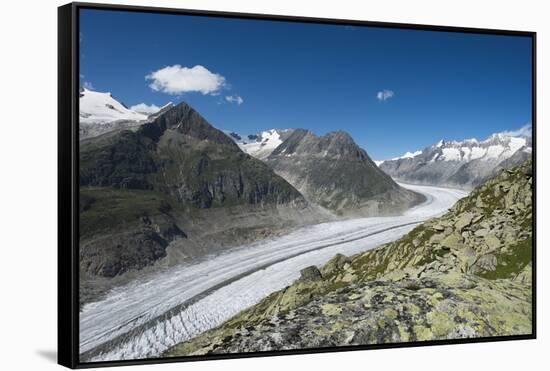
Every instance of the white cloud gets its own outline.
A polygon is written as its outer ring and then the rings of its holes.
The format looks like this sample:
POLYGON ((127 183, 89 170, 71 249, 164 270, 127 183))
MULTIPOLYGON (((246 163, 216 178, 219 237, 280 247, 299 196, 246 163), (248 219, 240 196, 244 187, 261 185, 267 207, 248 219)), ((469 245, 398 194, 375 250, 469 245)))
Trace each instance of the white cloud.
POLYGON ((226 79, 219 74, 211 72, 206 68, 200 65, 195 66, 190 68, 176 64, 172 66, 168 66, 158 70, 146 76, 146 80, 151 80, 150 86, 153 90, 175 95, 188 92, 199 92, 204 95, 209 94, 214 95, 218 94, 220 89, 226 85, 226 79))
POLYGON ((385 101, 393 97, 394 96, 394 92, 391 90, 384 89, 384 90, 377 92, 377 94, 376 96, 379 101, 385 101))
POLYGON ((506 131, 499 133, 507 136, 516 137, 531 137, 532 135, 532 125, 533 124, 529 123, 516 130, 506 131))
POLYGON ((87 81, 85 81, 82 83, 82 87, 84 87, 86 89, 90 90, 94 90, 94 88, 91 82, 87 81))
POLYGON ((225 97, 225 100, 230 103, 237 103, 235 104, 240 105, 245 102, 244 101, 243 98, 237 95, 231 95, 225 97))
POLYGON ((139 104, 131 106, 130 109, 136 112, 150 115, 151 114, 158 112, 161 108, 153 104, 149 105, 148 105, 144 103, 139 103, 139 104))

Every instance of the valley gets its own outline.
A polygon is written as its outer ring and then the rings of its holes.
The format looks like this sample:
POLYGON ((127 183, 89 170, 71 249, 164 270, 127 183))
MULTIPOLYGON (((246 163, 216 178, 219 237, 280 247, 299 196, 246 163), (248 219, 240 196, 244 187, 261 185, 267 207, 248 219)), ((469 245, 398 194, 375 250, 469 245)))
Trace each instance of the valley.
POLYGON ((114 289, 103 300, 85 305, 80 315, 80 346, 81 358, 88 360, 141 358, 158 356, 168 348, 218 325, 240 311, 256 303, 272 292, 282 288, 298 278, 301 269, 312 264, 321 264, 327 261, 336 253, 355 254, 394 240, 406 233, 425 220, 443 213, 467 193, 462 191, 445 188, 402 185, 425 196, 426 201, 398 216, 388 217, 357 218, 314 225, 299 229, 287 235, 240 247, 217 256, 211 256, 198 263, 176 267, 158 273, 144 281, 136 281, 128 285, 114 289))
POLYGON ((176 105, 168 104, 148 116, 128 109, 109 94, 83 90, 81 97, 84 119, 80 127, 90 129, 90 125, 100 125, 102 130, 81 140, 79 171, 80 195, 80 306, 101 299, 107 291, 148 274, 174 265, 187 264, 234 247, 282 234, 309 225, 346 218, 396 216, 426 200, 422 194, 401 187, 375 165, 364 150, 359 147, 347 133, 339 131, 320 137, 302 129, 290 130, 273 130, 249 137, 253 142, 238 141, 236 136, 217 129, 184 101, 176 105), (135 116, 139 119, 130 124, 128 119, 135 116))

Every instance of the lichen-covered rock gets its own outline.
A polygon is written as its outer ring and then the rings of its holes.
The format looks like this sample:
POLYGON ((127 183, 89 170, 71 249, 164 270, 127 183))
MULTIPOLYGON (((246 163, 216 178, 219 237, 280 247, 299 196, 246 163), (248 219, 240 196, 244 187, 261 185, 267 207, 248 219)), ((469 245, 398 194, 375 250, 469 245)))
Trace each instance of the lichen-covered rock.
POLYGON ((332 274, 335 272, 342 270, 346 264, 350 265, 349 264, 350 259, 344 255, 342 254, 336 254, 333 258, 328 261, 321 269, 321 272, 323 275, 332 274))
POLYGON ((438 273, 415 281, 405 280, 397 282, 381 281, 354 284, 337 290, 287 312, 264 318, 258 322, 233 326, 235 322, 226 324, 215 330, 208 332, 189 342, 183 343, 169 350, 165 355, 197 355, 210 353, 247 352, 372 344, 495 336, 502 335, 518 335, 531 333, 532 314, 530 308, 531 290, 523 284, 509 280, 489 281, 476 276, 455 273, 449 274, 438 273))
POLYGON ((469 226, 476 215, 472 213, 468 212, 463 214, 462 214, 456 222, 455 227, 458 231, 462 231, 465 227, 469 226))
POLYGON ((300 279, 302 281, 317 281, 321 279, 322 277, 321 273, 317 267, 315 266, 310 266, 305 268, 300 271, 301 276, 300 279))

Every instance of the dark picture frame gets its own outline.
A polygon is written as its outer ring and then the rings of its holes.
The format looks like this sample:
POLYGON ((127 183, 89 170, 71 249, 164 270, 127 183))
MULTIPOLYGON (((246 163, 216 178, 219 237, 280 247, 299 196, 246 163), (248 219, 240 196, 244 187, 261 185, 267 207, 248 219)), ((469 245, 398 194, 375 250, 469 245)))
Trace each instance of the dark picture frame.
POLYGON ((69 368, 80 368, 195 361, 317 353, 409 347, 536 339, 536 289, 536 171, 533 172, 533 234, 532 255, 533 263, 532 294, 532 333, 527 335, 428 341, 324 348, 225 354, 179 357, 81 363, 79 359, 79 226, 79 98, 79 10, 88 9, 211 17, 338 25, 365 26, 374 26, 380 28, 435 31, 495 35, 523 36, 531 39, 532 51, 532 131, 533 169, 536 169, 536 32, 396 23, 377 22, 342 19, 334 19, 194 10, 87 3, 71 3, 58 8, 58 363, 69 368))

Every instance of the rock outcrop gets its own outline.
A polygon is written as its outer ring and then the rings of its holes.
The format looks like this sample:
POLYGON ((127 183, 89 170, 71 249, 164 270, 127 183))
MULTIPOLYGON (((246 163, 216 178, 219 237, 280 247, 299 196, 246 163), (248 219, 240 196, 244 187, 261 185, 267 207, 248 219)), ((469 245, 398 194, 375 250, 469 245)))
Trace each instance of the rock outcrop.
POLYGON ((477 188, 467 197, 461 200, 444 216, 427 221, 397 241, 351 257, 337 255, 317 271, 312 266, 302 271, 302 277, 289 287, 270 295, 256 305, 240 313, 219 327, 169 349, 166 356, 296 349, 351 345, 532 334, 532 320, 532 162, 528 161, 512 170, 506 170, 477 188))

